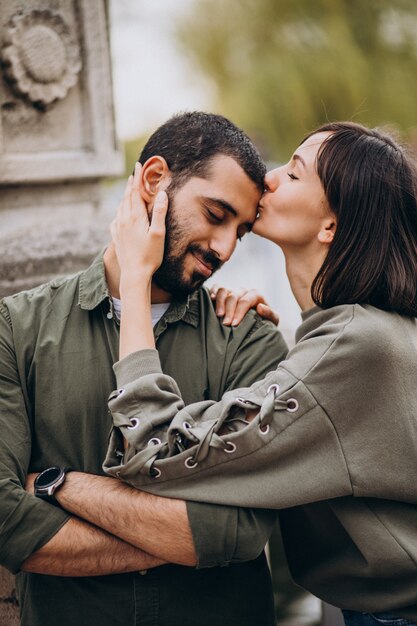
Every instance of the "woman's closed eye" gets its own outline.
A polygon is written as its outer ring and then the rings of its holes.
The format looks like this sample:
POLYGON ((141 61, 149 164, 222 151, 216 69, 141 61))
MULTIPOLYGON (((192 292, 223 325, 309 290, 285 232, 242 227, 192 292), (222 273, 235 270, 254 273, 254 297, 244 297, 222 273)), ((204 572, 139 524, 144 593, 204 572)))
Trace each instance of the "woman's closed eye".
POLYGON ((287 174, 290 179, 294 180, 298 180, 300 179, 291 172, 288 172, 287 174))

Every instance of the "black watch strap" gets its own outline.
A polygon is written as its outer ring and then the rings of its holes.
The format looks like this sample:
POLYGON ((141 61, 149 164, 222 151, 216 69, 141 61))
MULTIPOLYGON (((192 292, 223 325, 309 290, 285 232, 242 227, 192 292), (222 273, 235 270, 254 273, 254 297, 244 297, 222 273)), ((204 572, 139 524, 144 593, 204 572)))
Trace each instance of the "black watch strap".
POLYGON ((36 478, 34 484, 34 495, 54 505, 59 506, 59 504, 54 495, 56 491, 60 488, 65 481, 66 476, 68 472, 72 471, 72 468, 53 466, 41 472, 36 478))

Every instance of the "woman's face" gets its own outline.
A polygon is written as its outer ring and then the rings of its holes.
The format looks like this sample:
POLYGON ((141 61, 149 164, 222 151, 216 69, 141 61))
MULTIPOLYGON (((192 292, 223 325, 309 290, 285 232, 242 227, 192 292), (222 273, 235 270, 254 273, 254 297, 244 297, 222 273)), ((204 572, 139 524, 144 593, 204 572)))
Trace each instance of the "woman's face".
POLYGON ((319 177, 316 171, 316 159, 318 151, 324 139, 329 136, 330 132, 322 132, 311 136, 297 149, 288 163, 267 173, 265 180, 266 190, 260 201, 259 210, 259 216, 254 225, 253 232, 274 242, 284 249, 320 247, 322 243, 331 243, 335 228, 336 220, 330 209, 319 177))

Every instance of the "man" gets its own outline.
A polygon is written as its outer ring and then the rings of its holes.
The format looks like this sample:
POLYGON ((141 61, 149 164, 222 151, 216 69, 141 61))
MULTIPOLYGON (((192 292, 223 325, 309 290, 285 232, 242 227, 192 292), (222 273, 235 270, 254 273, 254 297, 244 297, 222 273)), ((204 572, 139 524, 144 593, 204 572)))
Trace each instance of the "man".
MULTIPOLYGON (((118 359, 119 269, 112 244, 84 273, 5 299, 0 303, 0 421, 2 436, 0 459, 1 563, 17 574, 22 626, 110 626, 119 625, 274 624, 270 577, 262 550, 272 528, 274 513, 183 502, 144 494, 101 475, 111 423, 106 401, 115 384, 112 365, 118 359), (69 516, 49 494, 45 499, 24 491, 27 472, 39 472, 53 466, 77 469, 75 483, 70 474, 61 494, 76 500, 88 496, 81 517, 69 516)), ((170 201, 165 258, 152 286, 157 344, 165 371, 176 378, 186 402, 220 398, 226 389, 246 385, 263 376, 285 355, 286 347, 278 331, 251 312, 236 330, 221 325, 206 290, 200 288, 204 281, 230 257, 238 239, 252 227, 263 186, 264 166, 249 139, 226 118, 202 113, 177 115, 155 132, 141 154, 143 194, 150 211, 158 191, 166 188, 170 201)))

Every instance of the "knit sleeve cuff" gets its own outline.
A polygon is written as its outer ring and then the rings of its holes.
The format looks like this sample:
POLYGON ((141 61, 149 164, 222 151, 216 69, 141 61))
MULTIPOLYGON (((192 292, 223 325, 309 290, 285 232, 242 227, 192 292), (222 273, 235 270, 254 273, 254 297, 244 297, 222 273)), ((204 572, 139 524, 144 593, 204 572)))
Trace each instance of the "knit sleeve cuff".
POLYGON ((113 365, 113 369, 115 373, 118 387, 123 386, 141 377, 149 374, 162 373, 162 371, 158 351, 155 349, 145 349, 130 354, 113 365))

